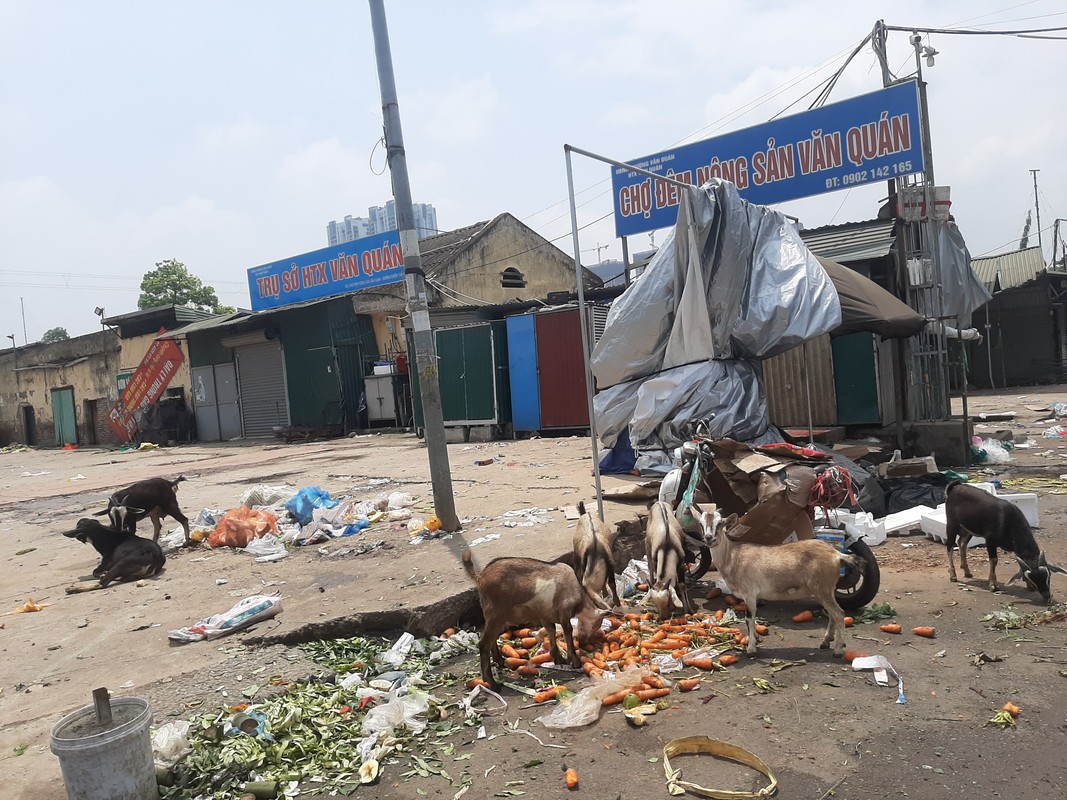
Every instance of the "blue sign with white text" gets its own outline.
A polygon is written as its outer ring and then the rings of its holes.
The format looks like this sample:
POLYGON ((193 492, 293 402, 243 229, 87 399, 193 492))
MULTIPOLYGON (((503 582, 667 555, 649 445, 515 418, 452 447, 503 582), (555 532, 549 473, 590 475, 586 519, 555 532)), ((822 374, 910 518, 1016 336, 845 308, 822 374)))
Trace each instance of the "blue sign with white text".
MULTIPOLYGON (((743 130, 676 148, 629 162, 632 166, 698 186, 715 177, 732 182, 747 201, 767 205, 917 173, 924 170, 917 83, 909 82, 743 130)), ((677 217, 678 187, 620 167, 611 167, 617 236, 621 237, 674 225, 677 217)))
POLYGON ((404 265, 398 230, 392 231, 329 247, 248 269, 248 279, 252 309, 258 311, 331 296, 404 280, 404 265))

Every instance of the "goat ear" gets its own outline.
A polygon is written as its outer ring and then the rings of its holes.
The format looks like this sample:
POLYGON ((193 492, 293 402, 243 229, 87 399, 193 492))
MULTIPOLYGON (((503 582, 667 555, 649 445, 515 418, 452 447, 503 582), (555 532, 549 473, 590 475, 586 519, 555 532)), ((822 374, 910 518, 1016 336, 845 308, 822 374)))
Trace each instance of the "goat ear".
POLYGON ((1067 569, 1055 565, 1047 564, 1047 568, 1050 573, 1067 574, 1067 569))
POLYGON ((685 608, 678 594, 674 585, 669 586, 669 596, 672 603, 678 608, 685 608))
POLYGON ((1024 578, 1027 570, 1024 566, 1019 569, 1019 571, 1008 580, 1008 585, 1012 584, 1019 580, 1020 578, 1024 578))
POLYGON ((692 503, 689 507, 691 516, 698 517, 704 513, 702 508, 696 503, 692 503))
POLYGON ((93 513, 93 516, 103 516, 109 514, 109 513, 111 509, 109 508, 104 510, 96 512, 93 513))
POLYGON ((130 506, 126 506, 127 513, 140 514, 145 513, 145 509, 138 508, 130 506))

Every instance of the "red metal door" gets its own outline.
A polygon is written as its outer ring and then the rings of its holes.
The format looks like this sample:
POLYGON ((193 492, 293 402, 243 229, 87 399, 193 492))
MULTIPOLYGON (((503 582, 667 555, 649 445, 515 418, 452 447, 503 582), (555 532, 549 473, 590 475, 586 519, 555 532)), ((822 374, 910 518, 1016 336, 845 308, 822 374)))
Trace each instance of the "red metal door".
POLYGON ((584 365, 579 314, 577 309, 537 314, 535 318, 535 330, 540 392, 541 424, 543 428, 580 428, 589 426, 584 365))

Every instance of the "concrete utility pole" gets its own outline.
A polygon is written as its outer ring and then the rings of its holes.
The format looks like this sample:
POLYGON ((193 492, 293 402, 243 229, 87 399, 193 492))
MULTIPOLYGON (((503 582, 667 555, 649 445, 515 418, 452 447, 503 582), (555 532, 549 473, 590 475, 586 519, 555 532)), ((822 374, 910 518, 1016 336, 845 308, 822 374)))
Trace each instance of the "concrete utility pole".
POLYGON ((404 258, 408 306, 412 318, 417 371, 421 394, 424 418, 424 433, 427 446, 434 500, 435 512, 445 531, 454 532, 461 528, 456 512, 444 429, 435 341, 430 325, 424 277, 412 202, 383 0, 369 0, 379 83, 382 102, 387 159, 390 167, 400 241, 404 258))
POLYGON ((1041 248, 1042 258, 1043 260, 1043 252, 1042 231, 1038 193, 1037 173, 1041 170, 1038 169, 1033 169, 1029 171, 1032 173, 1034 185, 1035 210, 1038 229, 1038 236, 1039 248, 1041 248))

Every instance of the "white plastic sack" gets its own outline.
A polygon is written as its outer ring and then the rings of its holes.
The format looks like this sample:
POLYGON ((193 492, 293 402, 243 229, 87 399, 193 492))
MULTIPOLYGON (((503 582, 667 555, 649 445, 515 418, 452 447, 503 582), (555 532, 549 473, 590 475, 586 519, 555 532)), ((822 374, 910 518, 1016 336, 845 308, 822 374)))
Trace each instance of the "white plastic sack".
POLYGON ((379 657, 379 661, 396 669, 403 663, 409 653, 415 645, 415 638, 412 634, 405 632, 399 638, 390 649, 379 657))
POLYGON ((240 499, 241 505, 251 508, 258 506, 270 506, 284 501, 291 497, 295 490, 287 486, 269 486, 260 484, 251 487, 242 494, 240 499))
POLYGON ((288 555, 288 551, 285 546, 279 538, 271 533, 267 533, 260 537, 251 540, 248 545, 244 548, 244 552, 257 557, 257 561, 267 558, 271 560, 280 560, 288 555))
POLYGON ((387 501, 387 507, 391 509, 405 508, 415 505, 415 498, 409 493, 397 491, 389 494, 387 501))
POLYGON ((583 689, 574 696, 562 701, 553 711, 537 720, 545 727, 555 729, 577 728, 590 724, 599 718, 604 698, 624 689, 641 685, 642 676, 648 673, 635 665, 618 674, 611 673, 593 677, 593 685, 583 689))
POLYGON ((991 463, 1002 464, 1011 462, 1013 459, 1008 450, 1004 448, 1002 442, 996 439, 989 438, 982 440, 981 447, 985 452, 987 460, 991 463))

